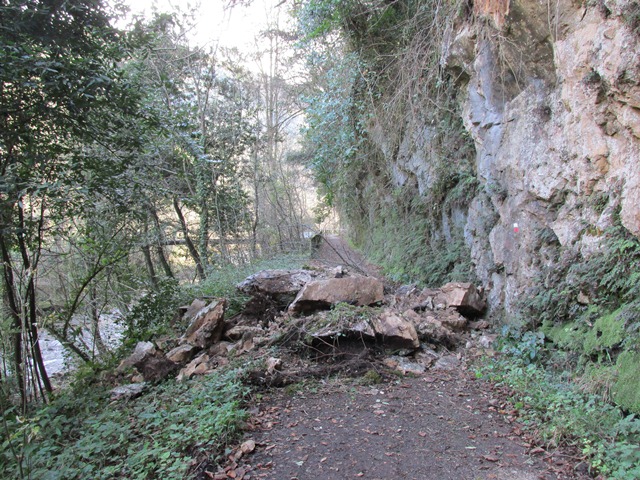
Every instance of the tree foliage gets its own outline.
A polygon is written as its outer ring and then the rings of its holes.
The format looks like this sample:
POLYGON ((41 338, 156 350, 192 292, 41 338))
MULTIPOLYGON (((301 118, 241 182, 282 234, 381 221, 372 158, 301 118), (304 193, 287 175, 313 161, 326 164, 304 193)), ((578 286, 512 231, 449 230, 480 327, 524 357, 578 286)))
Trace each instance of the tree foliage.
POLYGON ((110 24, 110 18, 103 3, 92 0, 75 0, 66 2, 4 1, 0 4, 1 23, 12 27, 0 30, 0 121, 2 125, 0 132, 0 249, 2 253, 5 307, 13 325, 14 371, 24 400, 27 396, 26 377, 32 379, 31 395, 50 387, 38 347, 36 284, 38 267, 43 245, 66 217, 82 216, 95 197, 113 198, 118 196, 114 186, 120 182, 138 146, 136 126, 145 121, 138 109, 139 98, 120 70, 119 64, 127 55, 126 42, 110 24))

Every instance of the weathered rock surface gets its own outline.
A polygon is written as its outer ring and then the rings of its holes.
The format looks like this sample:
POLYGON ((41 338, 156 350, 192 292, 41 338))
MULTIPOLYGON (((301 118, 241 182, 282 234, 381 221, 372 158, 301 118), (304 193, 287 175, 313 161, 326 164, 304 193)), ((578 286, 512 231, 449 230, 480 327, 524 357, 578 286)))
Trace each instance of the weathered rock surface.
POLYGON ((224 314, 226 306, 226 300, 221 299, 214 301, 198 312, 183 336, 182 341, 202 348, 206 348, 220 340, 224 327, 224 314))
POLYGON ((152 356, 156 354, 157 350, 155 344, 151 342, 138 342, 132 354, 121 362, 117 370, 121 372, 125 370, 128 367, 133 367, 137 363, 142 361, 148 356, 152 356))
POLYGON ((182 381, 190 378, 195 375, 202 375, 206 373, 211 370, 211 366, 208 363, 210 359, 209 355, 205 354, 202 354, 195 358, 179 372, 177 379, 178 381, 182 381))
POLYGON ((402 315, 406 318, 412 321, 420 340, 435 345, 442 345, 448 348, 455 348, 461 341, 461 337, 443 324, 437 317, 435 313, 431 312, 422 312, 418 313, 413 310, 408 310, 402 315))
POLYGON ((332 312, 321 311, 304 319, 303 326, 303 332, 312 339, 333 343, 332 339, 341 338, 349 338, 371 342, 375 342, 375 332, 368 317, 369 313, 360 316, 354 315, 337 315, 332 312))
POLYGON ((198 313, 208 305, 203 299, 194 299, 190 305, 184 308, 184 312, 182 316, 182 320, 186 322, 186 324, 190 324, 198 313))
POLYGON ((257 294, 261 294, 273 297, 288 295, 295 296, 304 286, 320 277, 320 273, 316 271, 299 269, 301 270, 265 270, 252 275, 236 286, 239 290, 244 293, 252 295, 257 294))
POLYGON ((250 334, 253 336, 258 336, 264 334, 264 330, 262 328, 253 326, 245 325, 237 325, 224 332, 224 337, 232 341, 236 341, 242 339, 246 335, 250 334))
POLYGON ((312 311, 326 309, 331 306, 342 302, 359 306, 371 305, 382 302, 384 298, 383 285, 381 281, 372 277, 353 276, 355 277, 337 278, 315 281, 307 284, 298 294, 293 303, 289 306, 289 311, 293 313, 307 313, 312 311))
POLYGON ((412 322, 404 318, 396 312, 390 309, 386 309, 371 319, 373 329, 378 337, 381 338, 384 345, 390 348, 405 349, 413 349, 418 348, 420 344, 416 330, 412 322))
POLYGON ((136 398, 142 394, 146 387, 146 383, 142 382, 143 383, 135 383, 131 384, 123 385, 116 387, 110 391, 110 400, 119 400, 136 398))
POLYGON ((135 368, 139 371, 147 382, 156 382, 165 378, 179 369, 179 365, 158 353, 155 355, 148 355, 134 364, 135 368))
POLYGON ((455 332, 459 332, 463 331, 467 327, 468 323, 467 319, 463 316, 456 310, 452 308, 447 308, 447 309, 436 312, 437 318, 442 324, 444 326, 455 332))
POLYGON ((469 283, 448 283, 440 288, 440 292, 436 297, 436 303, 445 305, 445 307, 454 308, 463 315, 473 316, 477 316, 482 314, 486 308, 486 303, 484 299, 473 284, 469 283))
POLYGON ((191 360, 193 357, 200 349, 199 347, 189 344, 184 344, 176 347, 170 351, 166 354, 166 358, 176 363, 185 363, 191 360))

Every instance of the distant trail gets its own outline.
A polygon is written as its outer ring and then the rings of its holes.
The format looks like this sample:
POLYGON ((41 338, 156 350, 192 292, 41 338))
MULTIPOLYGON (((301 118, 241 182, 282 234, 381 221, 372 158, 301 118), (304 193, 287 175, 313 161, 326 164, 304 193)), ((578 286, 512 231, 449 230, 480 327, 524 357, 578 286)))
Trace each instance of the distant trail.
POLYGON ((320 262, 329 267, 343 266, 350 269, 356 273, 383 279, 380 268, 373 265, 366 261, 362 255, 351 248, 344 239, 336 235, 321 235, 320 242, 312 257, 316 261, 320 262))

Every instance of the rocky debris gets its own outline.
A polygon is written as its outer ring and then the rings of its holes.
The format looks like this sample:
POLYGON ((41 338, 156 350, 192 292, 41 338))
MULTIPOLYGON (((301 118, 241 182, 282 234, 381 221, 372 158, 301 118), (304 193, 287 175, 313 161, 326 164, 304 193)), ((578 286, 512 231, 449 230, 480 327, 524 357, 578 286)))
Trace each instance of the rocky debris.
POLYGON ((409 360, 405 357, 399 356, 390 356, 385 359, 383 363, 390 368, 397 370, 403 373, 404 375, 409 374, 420 375, 426 372, 427 367, 423 363, 409 360))
POLYGON ((361 306, 377 304, 382 302, 384 298, 384 288, 381 281, 372 277, 353 276, 353 277, 336 278, 314 281, 307 284, 302 288, 289 308, 290 313, 306 313, 329 308, 333 305, 344 302, 353 305, 361 306))
POLYGON ((129 367, 133 367, 137 363, 143 361, 147 356, 151 356, 156 354, 157 350, 155 344, 151 342, 138 342, 132 354, 121 362, 117 369, 118 372, 122 372, 129 367))
POLYGON ((215 356, 222 357, 226 356, 233 347, 234 345, 233 343, 226 341, 221 341, 209 348, 208 352, 211 356, 215 356))
POLYGON ((156 354, 146 356, 141 360, 134 364, 135 368, 139 371, 147 382, 157 382, 165 378, 179 369, 179 364, 175 363, 164 356, 159 352, 154 353, 156 354))
POLYGON ((186 343, 188 344, 183 344, 176 347, 170 351, 165 355, 168 359, 176 363, 185 363, 191 360, 196 353, 201 349, 199 347, 186 343))
POLYGON ((412 310, 408 310, 403 313, 404 317, 412 321, 415 327, 419 339, 424 342, 435 345, 442 345, 449 349, 454 348, 461 343, 461 336, 445 326, 433 312, 423 312, 419 313, 412 310))
POLYGON ((490 323, 485 320, 479 320, 481 321, 469 322, 469 326, 471 329, 478 330, 485 330, 489 328, 490 328, 490 323))
POLYGON ((451 370, 457 368, 460 364, 460 358, 456 355, 445 355, 437 360, 432 368, 439 370, 451 370))
POLYGON ((418 289, 414 286, 406 286, 385 297, 383 283, 374 277, 350 276, 340 267, 325 272, 306 270, 273 270, 257 273, 238 285, 239 290, 255 295, 247 303, 244 310, 230 320, 224 319, 226 300, 218 299, 206 305, 203 299, 196 299, 187 307, 181 307, 182 322, 189 322, 189 326, 179 340, 170 337, 163 340, 161 349, 158 343, 140 342, 130 357, 121 363, 120 371, 127 367, 134 367, 142 374, 140 380, 156 382, 179 370, 178 380, 188 379, 195 375, 207 374, 219 366, 229 363, 228 356, 251 355, 266 358, 263 369, 252 372, 248 381, 257 385, 281 387, 311 377, 340 372, 353 375, 369 370, 381 349, 394 351, 395 356, 386 360, 387 365, 404 373, 420 374, 431 368, 447 369, 454 367, 458 357, 444 357, 429 347, 451 350, 472 337, 471 345, 488 349, 495 337, 488 334, 465 333, 469 327, 484 329, 490 325, 482 320, 470 324, 463 314, 477 313, 484 308, 484 300, 472 284, 458 283, 447 284, 441 289, 418 289), (316 360, 333 363, 311 367, 300 357, 297 362, 287 357, 285 369, 282 358, 268 357, 258 349, 266 345, 286 345, 296 351, 302 347, 314 353, 316 360), (297 293, 289 308, 281 302, 284 297, 291 299, 297 293))
POLYGON ((473 317, 481 315, 486 310, 486 302, 483 297, 473 284, 469 283, 449 283, 440 288, 440 293, 436 298, 437 303, 443 303, 445 307, 454 308, 463 315, 473 317))
POLYGON ((112 401, 117 400, 126 400, 136 398, 142 394, 146 387, 146 383, 142 382, 143 383, 135 383, 124 385, 116 387, 110 391, 110 398, 112 401))
POLYGON ((226 305, 226 300, 220 299, 212 302, 206 307, 200 310, 196 315, 186 331, 181 341, 202 348, 206 348, 220 340, 223 332, 224 324, 223 322, 226 305))
POLYGON ((460 332, 464 330, 467 326, 468 322, 466 318, 459 313, 454 309, 448 308, 438 312, 437 319, 446 327, 450 329, 455 332, 460 332))
POLYGON ((239 290, 246 294, 253 295, 260 294, 275 298, 283 296, 288 296, 293 297, 307 284, 319 278, 321 274, 316 271, 299 269, 301 270, 265 270, 252 275, 236 286, 239 290))
POLYGON ((420 344, 416 330, 412 322, 404 318, 399 314, 390 309, 384 309, 380 314, 372 318, 371 323, 377 337, 381 338, 384 345, 392 348, 405 349, 414 349, 419 348, 420 344))
POLYGON ((232 341, 236 341, 241 339, 248 334, 250 334, 253 336, 259 336, 264 334, 264 329, 258 327, 246 325, 237 325, 224 332, 224 337, 232 341))
POLYGON ((493 334, 486 334, 481 336, 480 336, 478 340, 478 344, 483 348, 485 349, 489 349, 494 347, 497 340, 497 335, 493 334))
POLYGON ((368 317, 369 313, 363 311, 362 315, 351 314, 349 315, 345 314, 341 315, 330 311, 320 311, 303 319, 301 329, 305 337, 311 339, 311 345, 316 342, 333 344, 335 339, 340 338, 351 339, 355 339, 356 341, 375 342, 375 332, 372 327, 368 317))
POLYGON ((207 306, 206 300, 200 299, 194 299, 190 305, 185 307, 181 307, 180 310, 184 312, 182 316, 182 320, 187 324, 190 324, 198 313, 207 306))

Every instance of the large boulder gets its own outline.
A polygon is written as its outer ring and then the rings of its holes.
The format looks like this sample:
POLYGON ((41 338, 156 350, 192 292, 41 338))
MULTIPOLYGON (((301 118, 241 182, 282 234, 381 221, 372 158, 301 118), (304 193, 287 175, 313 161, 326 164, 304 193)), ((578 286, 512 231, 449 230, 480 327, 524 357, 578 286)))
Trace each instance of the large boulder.
POLYGON ((400 349, 414 349, 419 348, 420 344, 416 330, 412 322, 404 318, 396 312, 390 309, 385 309, 370 320, 377 337, 382 339, 383 346, 400 349))
POLYGON ((372 277, 367 277, 353 276, 355 277, 336 278, 314 281, 305 285, 289 307, 290 313, 307 313, 330 308, 331 306, 342 302, 358 306, 366 306, 382 302, 384 298, 383 286, 382 282, 372 277))
POLYGON ((244 281, 237 285, 237 289, 246 294, 253 295, 259 294, 271 297, 278 298, 282 296, 295 296, 306 284, 315 280, 321 275, 317 271, 297 269, 299 270, 264 270, 248 277, 244 281))
POLYGON ((198 312, 187 329, 181 340, 182 343, 187 343, 204 349, 220 340, 224 329, 224 316, 226 305, 226 300, 222 299, 214 301, 198 312))
POLYGON ((443 303, 445 307, 454 308, 463 315, 472 317, 480 315, 486 310, 486 301, 473 284, 469 283, 462 283, 456 282, 446 284, 440 288, 440 293, 437 297, 437 303, 443 303))

